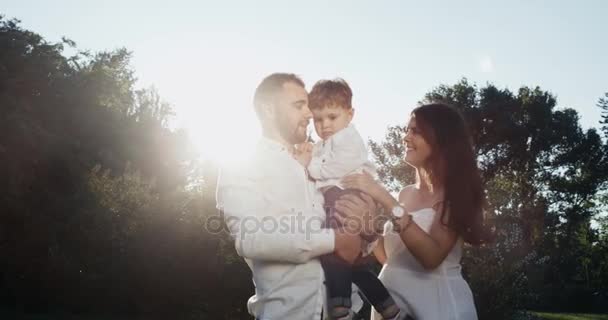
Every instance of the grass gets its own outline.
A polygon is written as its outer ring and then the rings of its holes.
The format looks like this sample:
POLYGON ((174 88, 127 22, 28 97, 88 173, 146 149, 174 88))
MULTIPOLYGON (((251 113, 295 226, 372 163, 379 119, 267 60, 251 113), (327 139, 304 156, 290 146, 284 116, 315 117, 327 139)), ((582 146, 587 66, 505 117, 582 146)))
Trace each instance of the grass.
POLYGON ((608 320, 608 314, 590 314, 568 313, 555 313, 535 312, 531 312, 535 315, 542 319, 551 320, 608 320))

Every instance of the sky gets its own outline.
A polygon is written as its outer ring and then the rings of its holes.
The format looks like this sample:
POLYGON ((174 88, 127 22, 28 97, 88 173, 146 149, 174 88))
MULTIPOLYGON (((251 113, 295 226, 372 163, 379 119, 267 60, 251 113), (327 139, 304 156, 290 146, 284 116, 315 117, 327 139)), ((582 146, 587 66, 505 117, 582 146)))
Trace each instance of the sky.
POLYGON ((124 47, 133 52, 132 65, 140 87, 155 86, 162 98, 174 106, 176 126, 187 128, 204 157, 215 159, 238 158, 239 153, 253 145, 259 135, 259 127, 252 108, 253 91, 263 77, 274 72, 291 72, 300 75, 309 88, 319 79, 343 77, 353 89, 354 123, 365 138, 382 139, 389 125, 404 124, 410 111, 426 93, 441 84, 453 84, 464 77, 481 87, 488 83, 515 91, 522 86, 539 87, 556 95, 559 108, 573 108, 579 112, 583 128, 599 127, 600 114, 597 102, 608 90, 608 1, 598 0, 570 1, 448 1, 186 1, 180 0, 164 1, 144 0, 67 1, 0 0, 0 11, 6 18, 19 18, 24 28, 37 32, 53 43, 64 36, 76 42, 79 49, 98 52, 124 47))

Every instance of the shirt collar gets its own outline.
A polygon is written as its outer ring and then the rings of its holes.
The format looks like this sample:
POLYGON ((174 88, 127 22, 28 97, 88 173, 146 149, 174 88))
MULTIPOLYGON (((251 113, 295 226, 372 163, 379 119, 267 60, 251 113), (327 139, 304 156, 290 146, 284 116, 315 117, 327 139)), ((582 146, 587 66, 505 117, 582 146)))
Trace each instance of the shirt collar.
POLYGON ((355 124, 349 123, 346 127, 333 134, 331 137, 325 140, 319 140, 322 141, 324 145, 326 141, 333 140, 336 135, 339 135, 346 134, 356 129, 354 125, 355 124))

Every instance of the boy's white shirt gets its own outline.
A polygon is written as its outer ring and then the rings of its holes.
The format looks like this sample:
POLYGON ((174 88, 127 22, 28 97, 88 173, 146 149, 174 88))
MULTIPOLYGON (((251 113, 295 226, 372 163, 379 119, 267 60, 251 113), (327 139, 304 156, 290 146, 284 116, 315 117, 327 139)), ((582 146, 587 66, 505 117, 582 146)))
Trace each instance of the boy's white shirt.
MULTIPOLYGON (((337 132, 328 139, 317 142, 313 147, 312 158, 310 163, 307 169, 309 174, 315 181, 315 188, 322 190, 327 187, 336 186, 344 189, 340 182, 341 179, 349 174, 356 173, 362 173, 363 169, 377 179, 377 174, 375 166, 369 161, 367 147, 355 126, 351 123, 345 128, 337 132)), ((369 255, 377 245, 378 240, 370 242, 363 241, 361 249, 363 256, 369 255)))
POLYGON ((372 162, 368 159, 368 152, 366 144, 353 124, 349 124, 347 127, 337 132, 327 139, 314 144, 311 161, 307 169, 310 175, 316 182, 315 186, 319 189, 330 186, 336 186, 343 188, 340 183, 341 179, 349 174, 356 173, 360 173, 364 170, 371 174, 375 179, 377 176, 376 169, 372 162))

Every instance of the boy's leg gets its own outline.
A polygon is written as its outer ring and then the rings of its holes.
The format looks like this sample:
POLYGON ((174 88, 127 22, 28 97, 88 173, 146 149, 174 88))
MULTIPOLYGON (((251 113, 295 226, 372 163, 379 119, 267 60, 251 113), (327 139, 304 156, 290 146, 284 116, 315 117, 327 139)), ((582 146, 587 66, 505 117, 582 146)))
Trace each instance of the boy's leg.
POLYGON ((331 319, 340 319, 349 316, 352 304, 351 300, 352 286, 352 274, 350 265, 334 254, 322 255, 320 259, 325 273, 325 282, 327 290, 327 294, 328 312, 331 319))
POLYGON ((359 288, 364 296, 382 316, 385 319, 394 319, 399 313, 399 308, 386 288, 373 272, 365 268, 360 267, 352 269, 352 280, 359 288))
MULTIPOLYGON (((352 266, 334 254, 327 254, 320 257, 325 274, 327 291, 328 312, 331 319, 348 319, 351 313, 352 274, 351 270, 352 266)), ((359 191, 353 190, 344 190, 337 187, 333 187, 324 192, 326 215, 327 213, 325 228, 342 228, 333 217, 335 212, 335 203, 343 194, 359 194, 359 191)))

